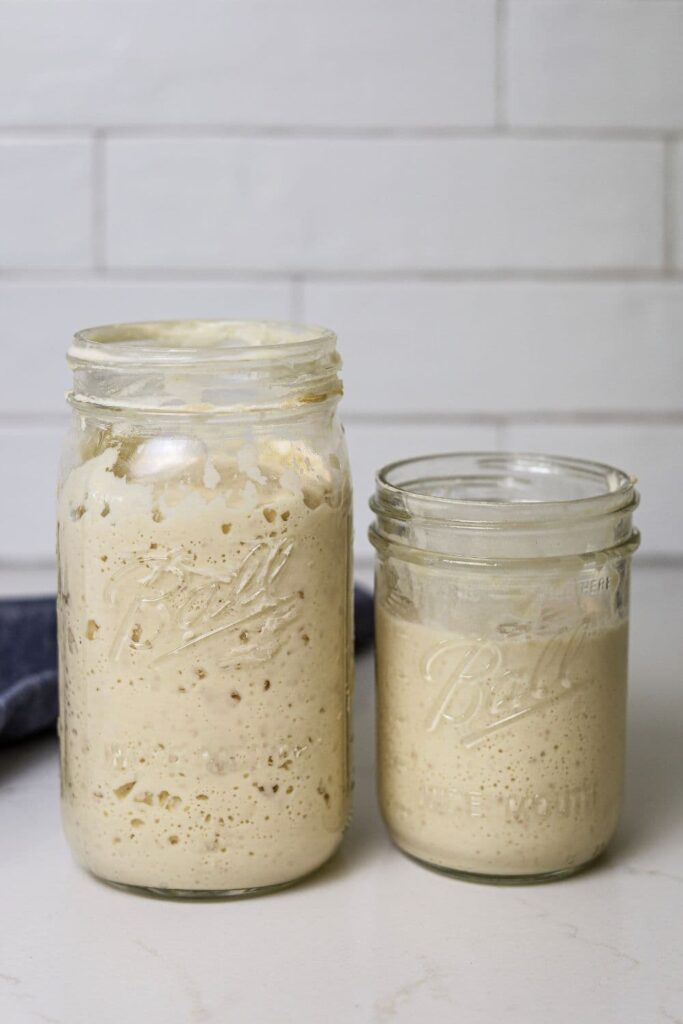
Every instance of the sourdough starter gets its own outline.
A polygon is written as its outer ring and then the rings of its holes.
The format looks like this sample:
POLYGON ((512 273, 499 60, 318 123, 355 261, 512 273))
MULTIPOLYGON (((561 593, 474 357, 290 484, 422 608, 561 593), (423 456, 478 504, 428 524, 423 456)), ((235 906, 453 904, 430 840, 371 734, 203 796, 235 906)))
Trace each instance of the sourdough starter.
POLYGON ((497 876, 535 875, 572 869, 596 857, 607 844, 616 826, 620 806, 623 765, 627 645, 627 626, 616 623, 603 629, 586 624, 556 631, 461 635, 406 621, 381 606, 378 610, 378 666, 380 793, 384 817, 397 843, 410 854, 432 864, 457 871, 497 876))
POLYGON ((115 444, 105 436, 82 465, 69 473, 60 495, 60 607, 62 782, 64 827, 77 856, 94 873, 110 881, 165 890, 231 891, 278 885, 302 876, 325 861, 341 840, 348 812, 349 590, 349 503, 334 456, 323 461, 300 443, 273 440, 247 445, 220 461, 195 440, 161 438, 115 444))

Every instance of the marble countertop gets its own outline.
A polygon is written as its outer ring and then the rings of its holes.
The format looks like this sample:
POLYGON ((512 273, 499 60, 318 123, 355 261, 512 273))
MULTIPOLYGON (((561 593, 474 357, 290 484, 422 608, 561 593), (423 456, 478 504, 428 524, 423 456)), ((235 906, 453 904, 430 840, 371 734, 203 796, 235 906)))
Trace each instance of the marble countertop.
POLYGON ((627 796, 621 829, 610 853, 591 870, 563 882, 534 887, 498 888, 455 881, 414 865, 391 846, 378 817, 373 787, 372 660, 366 655, 358 666, 356 712, 356 792, 354 820, 342 849, 332 862, 302 885, 271 896, 225 903, 168 902, 126 894, 93 880, 73 863, 59 829, 57 741, 49 737, 0 751, 0 1021, 4 1024, 224 1024, 289 1024, 382 1024, 396 1022, 487 1024, 647 1024, 683 1021, 683 567, 637 567, 634 582, 627 796))

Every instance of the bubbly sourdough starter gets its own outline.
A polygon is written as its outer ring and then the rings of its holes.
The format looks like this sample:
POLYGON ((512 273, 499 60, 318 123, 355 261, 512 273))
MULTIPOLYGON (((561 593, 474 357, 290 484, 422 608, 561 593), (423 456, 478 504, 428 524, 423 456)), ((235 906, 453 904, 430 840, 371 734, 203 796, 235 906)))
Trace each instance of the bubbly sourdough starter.
POLYGON ((616 827, 620 804, 623 766, 627 646, 627 625, 602 630, 584 627, 554 633, 470 638, 405 621, 380 607, 378 617, 378 667, 380 794, 384 817, 399 846, 425 862, 459 871, 502 876, 535 875, 574 868, 600 854, 616 827))
POLYGON ((327 859, 341 840, 348 811, 347 707, 349 699, 348 565, 349 499, 336 473, 301 445, 275 441, 244 449, 222 465, 205 457, 202 446, 192 441, 160 439, 97 452, 69 475, 60 493, 60 578, 61 715, 63 814, 67 835, 79 860, 96 874, 111 881, 160 889, 226 891, 278 885, 308 873, 327 859))

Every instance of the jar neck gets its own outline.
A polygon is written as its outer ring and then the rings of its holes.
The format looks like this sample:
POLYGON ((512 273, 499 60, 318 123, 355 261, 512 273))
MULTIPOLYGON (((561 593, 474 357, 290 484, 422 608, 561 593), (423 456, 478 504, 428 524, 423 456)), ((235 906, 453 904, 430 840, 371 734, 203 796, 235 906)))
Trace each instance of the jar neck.
POLYGON ((434 559, 485 563, 587 556, 620 548, 632 553, 640 540, 631 520, 639 499, 632 479, 623 472, 601 464, 549 456, 496 453, 475 453, 426 457, 393 464, 378 472, 376 492, 370 503, 376 518, 369 535, 377 550, 392 550, 397 556, 420 561, 434 559))
POLYGON ((78 332, 67 356, 73 372, 73 388, 67 398, 76 408, 142 415, 185 416, 261 416, 269 412, 285 415, 340 399, 342 388, 339 373, 341 365, 333 332, 321 328, 265 321, 204 321, 199 320, 118 324, 78 332))

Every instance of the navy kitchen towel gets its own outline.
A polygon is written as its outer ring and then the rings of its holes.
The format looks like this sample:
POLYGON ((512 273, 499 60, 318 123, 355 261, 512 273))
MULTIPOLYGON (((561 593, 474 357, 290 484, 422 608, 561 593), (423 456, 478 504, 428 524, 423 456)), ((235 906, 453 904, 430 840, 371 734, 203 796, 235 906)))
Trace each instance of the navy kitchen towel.
POLYGON ((57 716, 57 666, 55 598, 0 600, 0 744, 12 742, 52 726, 57 716))
MULTIPOLYGON (((24 738, 54 725, 57 715, 57 658, 55 598, 50 598, 5 600, 0 601, 0 746, 24 738)), ((374 630, 373 600, 371 593, 357 586, 354 593, 355 637, 356 654, 372 641, 374 630)))

